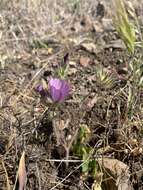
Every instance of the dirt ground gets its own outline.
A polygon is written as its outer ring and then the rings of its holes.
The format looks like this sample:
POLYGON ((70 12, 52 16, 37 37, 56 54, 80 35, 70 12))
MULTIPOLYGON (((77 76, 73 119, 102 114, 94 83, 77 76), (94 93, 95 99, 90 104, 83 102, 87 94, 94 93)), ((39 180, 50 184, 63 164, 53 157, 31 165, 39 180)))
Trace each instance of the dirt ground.
MULTIPOLYGON (((23 150, 26 154, 27 190, 86 190, 90 189, 97 190, 93 185, 94 180, 92 176, 83 176, 81 169, 81 165, 80 158, 75 155, 72 147, 75 142, 78 135, 79 128, 84 125, 90 130, 90 137, 86 143, 95 150, 91 157, 98 161, 102 158, 118 160, 128 168, 128 181, 131 189, 139 190, 143 189, 143 132, 142 125, 143 117, 142 115, 143 93, 142 89, 138 93, 136 99, 133 116, 131 120, 127 119, 127 99, 129 71, 128 66, 130 59, 122 42, 113 26, 111 15, 111 2, 97 1, 71 1, 42 1, 36 1, 14 2, 4 1, 0 2, 0 38, 1 42, 0 49, 0 190, 10 189, 13 189, 15 182, 19 163, 23 150), (59 65, 64 65, 68 54, 66 62, 68 69, 67 79, 72 89, 69 97, 59 107, 53 120, 52 121, 50 116, 53 111, 51 100, 42 98, 35 90, 36 85, 40 83, 43 79, 48 81, 51 76, 56 76, 59 65), (106 77, 102 82, 99 73, 100 69, 105 72, 106 77), (71 160, 68 164, 61 160, 71 160)), ((112 177, 115 182, 119 171, 113 172, 111 168, 110 175, 106 178, 104 175, 102 183, 102 189, 109 190, 108 178, 112 177)), ((136 10, 141 20, 141 9, 138 5, 136 10)), ((110 189, 118 189, 118 185, 110 189)), ((104 174, 104 170, 99 172, 104 174)), ((15 189, 19 189, 17 184, 15 189)))

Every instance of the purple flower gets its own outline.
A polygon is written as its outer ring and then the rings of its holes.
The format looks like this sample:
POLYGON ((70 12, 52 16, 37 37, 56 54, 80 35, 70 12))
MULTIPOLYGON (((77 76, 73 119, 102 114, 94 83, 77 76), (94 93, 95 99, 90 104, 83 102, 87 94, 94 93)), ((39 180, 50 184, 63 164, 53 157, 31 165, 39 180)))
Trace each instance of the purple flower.
POLYGON ((36 91, 39 92, 40 95, 43 96, 47 96, 48 95, 48 91, 45 89, 44 89, 43 85, 39 85, 36 87, 36 91))
POLYGON ((65 96, 68 96, 70 91, 70 87, 68 83, 67 82, 67 81, 59 79, 55 79, 57 78, 53 79, 53 77, 51 80, 50 78, 49 85, 49 90, 51 97, 54 102, 60 102, 65 101, 63 100, 67 97, 65 96))

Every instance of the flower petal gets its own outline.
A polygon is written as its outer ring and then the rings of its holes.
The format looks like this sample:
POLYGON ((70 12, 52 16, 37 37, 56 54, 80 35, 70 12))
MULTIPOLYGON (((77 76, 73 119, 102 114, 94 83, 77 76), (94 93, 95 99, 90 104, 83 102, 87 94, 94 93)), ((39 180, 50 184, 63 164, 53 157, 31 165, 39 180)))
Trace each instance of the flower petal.
POLYGON ((69 83, 68 85, 67 81, 58 79, 51 79, 49 82, 49 88, 51 96, 51 99, 52 97, 53 101, 57 101, 61 102, 64 101, 65 97, 69 94, 70 90, 69 83))
POLYGON ((67 82, 66 81, 62 81, 61 95, 61 100, 64 100, 67 95, 69 94, 70 90, 70 88, 67 82))
POLYGON ((60 99, 61 94, 59 89, 54 88, 56 87, 51 87, 50 89, 50 93, 53 100, 54 101, 59 101, 60 99))
POLYGON ((52 86, 56 88, 57 89, 61 89, 62 83, 60 79, 51 79, 49 82, 49 86, 52 86))
POLYGON ((40 95, 43 96, 47 96, 48 95, 48 91, 45 89, 44 88, 42 85, 38 85, 36 88, 36 91, 39 92, 40 95))

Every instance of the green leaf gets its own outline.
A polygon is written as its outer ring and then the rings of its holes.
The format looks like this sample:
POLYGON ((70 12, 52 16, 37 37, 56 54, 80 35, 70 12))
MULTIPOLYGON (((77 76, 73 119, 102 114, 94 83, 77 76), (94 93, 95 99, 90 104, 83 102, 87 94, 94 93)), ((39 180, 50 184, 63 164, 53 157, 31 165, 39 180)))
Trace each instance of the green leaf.
POLYGON ((98 170, 98 165, 96 160, 91 160, 89 164, 89 165, 91 172, 92 177, 95 178, 96 175, 98 170))
POLYGON ((89 158, 89 155, 86 149, 86 148, 83 147, 82 149, 83 153, 82 157, 83 161, 82 168, 82 173, 88 174, 89 170, 89 161, 90 163, 88 156, 89 158))
POLYGON ((136 34, 135 29, 136 28, 134 24, 130 22, 129 18, 128 17, 127 10, 126 12, 125 6, 123 0, 116 0, 115 2, 115 6, 116 10, 114 22, 117 30, 120 36, 127 48, 128 52, 133 54, 135 49, 136 34))
POLYGON ((94 182, 93 187, 92 189, 95 190, 102 190, 101 185, 96 182, 94 182))

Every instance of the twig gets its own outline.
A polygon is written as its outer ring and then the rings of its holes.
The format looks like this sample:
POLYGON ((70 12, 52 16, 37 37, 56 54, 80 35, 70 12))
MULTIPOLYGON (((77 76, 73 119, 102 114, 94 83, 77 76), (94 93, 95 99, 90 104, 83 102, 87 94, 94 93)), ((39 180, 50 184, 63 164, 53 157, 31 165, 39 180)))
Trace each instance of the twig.
POLYGON ((69 160, 65 159, 47 159, 44 161, 51 162, 64 162, 77 163, 82 163, 84 161, 82 160, 71 160, 67 159, 69 160))
POLYGON ((1 163, 2 161, 2 165, 6 176, 7 186, 7 190, 11 190, 11 189, 10 185, 7 171, 4 163, 2 159, 1 163))
POLYGON ((39 170, 37 163, 36 161, 36 165, 37 175, 39 186, 39 190, 41 190, 41 182, 39 170))

